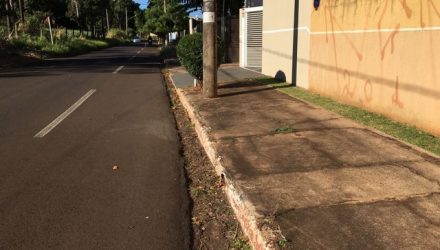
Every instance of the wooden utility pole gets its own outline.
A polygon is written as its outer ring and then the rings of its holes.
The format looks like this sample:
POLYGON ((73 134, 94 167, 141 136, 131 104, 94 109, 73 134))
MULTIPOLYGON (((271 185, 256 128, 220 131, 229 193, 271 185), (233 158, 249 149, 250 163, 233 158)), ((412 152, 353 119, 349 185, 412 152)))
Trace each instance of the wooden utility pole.
POLYGON ((207 98, 213 98, 217 97, 217 34, 216 21, 216 0, 203 0, 203 95, 207 98))
POLYGON ((217 30, 216 13, 216 9, 217 5, 215 0, 203 0, 203 95, 207 98, 213 98, 217 97, 217 30))

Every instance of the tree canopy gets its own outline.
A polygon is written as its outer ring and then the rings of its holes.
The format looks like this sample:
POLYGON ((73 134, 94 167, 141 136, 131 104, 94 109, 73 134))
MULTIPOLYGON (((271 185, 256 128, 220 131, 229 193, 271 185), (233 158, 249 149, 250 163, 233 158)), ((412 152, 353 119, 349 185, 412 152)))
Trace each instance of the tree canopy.
POLYGON ((145 12, 145 22, 144 29, 145 31, 154 33, 163 38, 165 37, 167 33, 178 31, 180 31, 186 28, 188 21, 188 6, 180 3, 176 0, 167 0, 166 5, 164 5, 164 0, 151 0, 149 5, 145 12))
POLYGON ((44 19, 41 22, 49 15, 53 21, 55 27, 59 27, 74 28, 86 30, 101 30, 102 32, 111 28, 125 29, 126 20, 128 20, 129 29, 136 30, 136 23, 134 19, 136 13, 140 11, 139 5, 132 0, 3 0, 0 6, 0 26, 4 26, 9 23, 9 29, 12 29, 15 23, 19 21, 22 15, 25 22, 28 17, 44 19), (107 26, 107 15, 108 19, 109 28, 107 26))

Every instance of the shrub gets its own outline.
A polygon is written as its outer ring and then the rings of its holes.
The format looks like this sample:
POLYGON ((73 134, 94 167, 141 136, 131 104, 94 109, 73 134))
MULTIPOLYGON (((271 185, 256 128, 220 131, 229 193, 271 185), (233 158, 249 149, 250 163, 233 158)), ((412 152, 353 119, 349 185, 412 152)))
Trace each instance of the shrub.
POLYGON ((53 35, 54 39, 59 40, 63 40, 67 39, 66 33, 66 29, 64 28, 56 28, 58 29, 53 29, 53 35))
POLYGON ((32 15, 28 17, 27 17, 24 23, 25 24, 20 24, 20 30, 24 32, 23 33, 33 36, 38 36, 42 27, 41 23, 42 23, 41 19, 38 17, 40 16, 32 15))
MULTIPOLYGON (((194 34, 186 36, 182 38, 177 46, 177 54, 178 58, 181 63, 193 77, 200 81, 203 80, 203 37, 202 33, 194 33, 194 34)), ((223 60, 224 50, 224 45, 221 39, 218 37, 217 57, 218 61, 217 66, 219 66, 223 60)))
POLYGON ((0 25, 0 49, 1 49, 5 46, 7 37, 8 36, 8 32, 7 27, 0 25))
POLYGON ((167 47, 163 47, 160 52, 161 57, 164 59, 176 58, 176 47, 174 46, 165 46, 167 47))
POLYGON ((128 39, 128 35, 127 37, 126 32, 120 29, 117 29, 113 28, 108 31, 106 35, 106 38, 111 39, 115 39, 124 40, 128 39))
POLYGON ((8 31, 6 26, 0 25, 0 39, 4 39, 4 40, 6 39, 8 35, 8 31))

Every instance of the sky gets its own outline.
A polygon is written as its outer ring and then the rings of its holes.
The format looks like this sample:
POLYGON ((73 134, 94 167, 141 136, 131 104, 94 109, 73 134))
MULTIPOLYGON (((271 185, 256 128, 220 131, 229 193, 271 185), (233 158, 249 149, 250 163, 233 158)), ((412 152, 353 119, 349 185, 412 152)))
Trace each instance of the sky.
MULTIPOLYGON (((148 5, 149 0, 133 0, 136 2, 140 4, 141 9, 145 9, 148 5)), ((202 12, 199 10, 191 13, 190 12, 190 16, 195 16, 200 17, 202 16, 202 12)))

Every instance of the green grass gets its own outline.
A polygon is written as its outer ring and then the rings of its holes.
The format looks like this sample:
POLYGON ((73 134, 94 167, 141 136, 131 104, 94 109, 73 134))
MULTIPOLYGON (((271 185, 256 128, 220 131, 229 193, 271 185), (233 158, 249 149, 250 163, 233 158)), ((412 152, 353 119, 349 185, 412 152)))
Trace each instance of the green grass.
POLYGON ((7 50, 22 52, 34 52, 34 53, 52 57, 67 56, 75 55, 95 50, 106 48, 112 46, 125 44, 126 41, 114 39, 107 39, 103 40, 84 38, 68 38, 55 40, 53 45, 47 38, 32 37, 30 36, 20 36, 20 37, 9 40, 6 45, 7 50))
POLYGON ((289 84, 280 82, 274 79, 263 78, 256 81, 260 84, 268 84, 280 91, 292 96, 314 104, 370 127, 374 128, 387 134, 424 149, 440 156, 440 137, 431 134, 408 125, 392 120, 381 115, 358 108, 353 106, 340 103, 329 98, 311 92, 298 87, 294 87, 289 84))

